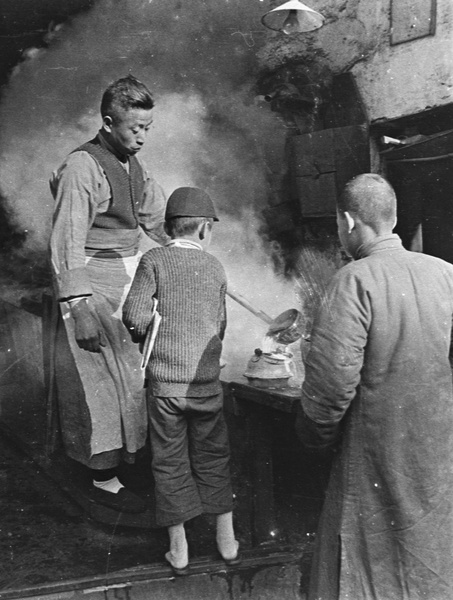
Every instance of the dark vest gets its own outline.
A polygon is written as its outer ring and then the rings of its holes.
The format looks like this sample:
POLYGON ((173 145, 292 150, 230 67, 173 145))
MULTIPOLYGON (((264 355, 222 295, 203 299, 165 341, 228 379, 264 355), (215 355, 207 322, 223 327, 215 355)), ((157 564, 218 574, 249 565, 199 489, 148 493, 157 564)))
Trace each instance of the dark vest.
POLYGON ((79 147, 74 151, 86 151, 96 159, 104 171, 111 189, 112 197, 108 210, 104 213, 97 215, 92 227, 106 229, 135 229, 139 226, 138 219, 138 212, 144 190, 144 181, 143 170, 135 156, 129 157, 129 174, 121 165, 118 159, 103 145, 101 135, 79 147))

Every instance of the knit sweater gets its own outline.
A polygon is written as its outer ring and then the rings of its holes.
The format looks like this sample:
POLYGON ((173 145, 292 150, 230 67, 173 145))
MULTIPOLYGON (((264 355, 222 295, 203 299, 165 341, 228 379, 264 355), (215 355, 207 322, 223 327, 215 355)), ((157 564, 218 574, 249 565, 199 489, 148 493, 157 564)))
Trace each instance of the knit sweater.
POLYGON ((151 319, 153 296, 158 300, 157 309, 162 319, 150 360, 146 368, 146 376, 153 395, 159 396, 202 397, 220 393, 220 357, 226 322, 225 296, 226 290, 226 275, 220 262, 210 254, 195 248, 169 247, 152 248, 142 257, 123 309, 123 319, 125 324, 133 333, 135 339, 143 340, 151 319))

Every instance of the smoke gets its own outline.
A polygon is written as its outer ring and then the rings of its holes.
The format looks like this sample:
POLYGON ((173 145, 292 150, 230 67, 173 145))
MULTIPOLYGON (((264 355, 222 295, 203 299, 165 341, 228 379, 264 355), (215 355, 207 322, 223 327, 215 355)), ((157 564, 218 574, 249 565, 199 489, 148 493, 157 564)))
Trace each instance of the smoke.
POLYGON ((49 174, 60 164, 67 153, 94 133, 99 126, 99 105, 102 92, 110 82, 130 72, 147 83, 154 92, 157 102, 154 134, 142 156, 168 191, 180 183, 197 183, 208 188, 227 213, 237 214, 242 205, 263 204, 267 191, 262 155, 271 138, 282 135, 282 128, 268 108, 253 104, 253 86, 256 76, 255 53, 261 34, 249 32, 257 26, 262 4, 257 1, 248 6, 243 3, 225 0, 195 0, 183 3, 176 0, 100 0, 95 7, 54 32, 48 48, 30 52, 11 78, 0 107, 0 138, 3 149, 0 164, 0 179, 3 191, 29 234, 29 244, 43 245, 49 234, 52 203, 48 189, 49 174))
MULTIPOLYGON (((292 286, 276 275, 265 239, 260 234, 262 225, 260 213, 266 206, 270 193, 268 181, 269 159, 275 172, 285 167, 277 163, 285 158, 274 149, 283 143, 285 133, 283 125, 267 105, 256 101, 254 87, 257 76, 256 54, 266 37, 259 20, 264 8, 261 0, 190 0, 99 0, 92 9, 53 31, 47 48, 28 52, 27 57, 14 71, 3 95, 0 107, 0 179, 2 192, 15 216, 18 236, 27 232, 24 251, 34 256, 43 256, 48 244, 53 203, 48 186, 49 177, 70 151, 93 136, 100 126, 99 106, 102 93, 110 82, 131 72, 152 89, 156 102, 154 125, 141 157, 168 194, 180 185, 195 185, 206 189, 213 198, 221 217, 212 250, 225 266, 231 286, 273 317, 296 303, 292 286)), ((266 326, 243 309, 229 302, 229 355, 236 355, 234 345, 251 354, 265 332, 266 326)))
MULTIPOLYGON (((294 283, 276 275, 273 261, 259 232, 258 221, 244 210, 243 214, 244 222, 228 217, 221 217, 220 222, 214 225, 211 253, 215 255, 226 268, 229 289, 249 301, 254 308, 263 312, 273 319, 286 309, 298 307, 300 303, 294 283)), ((254 348, 263 348, 263 341, 269 325, 227 296, 227 326, 224 344, 223 358, 226 363, 222 374, 227 380, 241 378, 248 360, 253 354, 254 348)), ((291 352, 298 352, 299 348, 295 344, 290 347, 291 352)))

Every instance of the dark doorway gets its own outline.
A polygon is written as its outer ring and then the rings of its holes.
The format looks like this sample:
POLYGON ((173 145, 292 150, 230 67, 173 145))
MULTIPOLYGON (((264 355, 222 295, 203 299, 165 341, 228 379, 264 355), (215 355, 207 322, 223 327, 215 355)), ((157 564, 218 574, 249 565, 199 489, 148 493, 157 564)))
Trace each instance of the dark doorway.
POLYGON ((398 198, 398 222, 395 232, 400 235, 406 248, 432 255, 453 263, 453 129, 430 136, 423 136, 418 142, 401 146, 393 150, 382 153, 387 167, 387 177, 394 187, 398 198))

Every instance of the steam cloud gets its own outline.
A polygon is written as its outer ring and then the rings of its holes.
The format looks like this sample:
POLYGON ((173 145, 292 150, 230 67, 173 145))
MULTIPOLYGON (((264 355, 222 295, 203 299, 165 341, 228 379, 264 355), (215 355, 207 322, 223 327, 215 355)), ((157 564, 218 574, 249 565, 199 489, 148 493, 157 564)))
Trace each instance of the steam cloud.
MULTIPOLYGON (((44 256, 48 242, 53 204, 48 185, 50 174, 71 150, 92 137, 100 126, 99 105, 102 93, 110 82, 130 72, 149 85, 156 98, 155 121, 147 145, 140 155, 167 193, 182 185, 195 185, 206 189, 215 201, 221 220, 215 229, 212 252, 225 264, 230 286, 273 317, 298 303, 292 285, 277 277, 260 231, 261 225, 259 215, 269 196, 266 161, 280 154, 274 150, 284 140, 284 127, 269 107, 255 102, 253 88, 256 77, 256 51, 265 39, 259 20, 264 8, 261 1, 221 0, 99 0, 89 12, 80 15, 54 32, 48 48, 31 52, 12 75, 0 104, 0 185, 18 224, 17 235, 27 232, 24 254, 44 256)), ((229 300, 229 325, 225 342, 225 355, 230 375, 243 371, 246 361, 265 334, 266 325, 229 300)))

